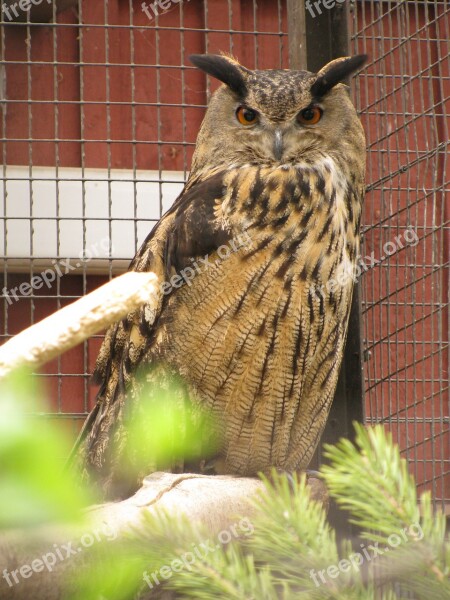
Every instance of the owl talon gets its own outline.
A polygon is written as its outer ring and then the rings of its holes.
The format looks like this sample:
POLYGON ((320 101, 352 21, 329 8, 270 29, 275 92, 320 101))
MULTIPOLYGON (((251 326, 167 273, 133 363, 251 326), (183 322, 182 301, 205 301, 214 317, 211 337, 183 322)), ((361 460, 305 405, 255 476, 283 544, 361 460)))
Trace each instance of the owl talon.
POLYGON ((305 471, 308 480, 310 478, 315 478, 319 479, 321 478, 321 474, 319 471, 313 470, 309 470, 309 469, 305 471))
MULTIPOLYGON (((328 511, 329 505, 329 495, 325 484, 321 477, 320 471, 311 470, 288 472, 281 469, 275 469, 276 475, 285 475, 288 482, 291 493, 294 494, 297 489, 295 482, 294 473, 297 473, 298 480, 302 474, 306 474, 307 486, 309 487, 311 500, 321 503, 325 511, 328 511)), ((274 482, 274 477, 273 470, 265 474, 272 486, 274 482)))

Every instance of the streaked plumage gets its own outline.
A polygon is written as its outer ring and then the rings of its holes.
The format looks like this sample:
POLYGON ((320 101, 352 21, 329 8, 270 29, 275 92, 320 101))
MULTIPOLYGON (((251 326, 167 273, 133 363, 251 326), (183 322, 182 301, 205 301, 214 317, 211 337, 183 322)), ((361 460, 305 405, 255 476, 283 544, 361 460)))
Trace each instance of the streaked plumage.
MULTIPOLYGON (((220 471, 249 476, 273 466, 290 471, 307 467, 321 435, 333 397, 343 353, 353 285, 349 274, 359 253, 359 223, 364 186, 365 146, 363 131, 344 86, 338 83, 364 63, 364 57, 335 60, 318 73, 287 71, 249 71, 229 57, 196 56, 192 62, 225 83, 211 99, 198 139, 189 180, 173 207, 163 216, 130 265, 130 269, 155 271, 163 282, 189 267, 197 271, 191 280, 163 295, 157 309, 142 308, 108 331, 98 359, 96 376, 101 385, 96 408, 90 416, 77 457, 85 475, 100 481, 107 495, 117 495, 122 482, 117 468, 127 441, 124 413, 134 407, 137 367, 165 365, 183 377, 195 401, 211 410, 220 426, 222 445, 220 471), (257 114, 256 125, 241 125, 236 116, 239 105, 250 111, 245 118, 257 114), (303 123, 298 114, 311 116, 311 107, 318 107, 323 115, 317 124, 303 123), (227 257, 224 247, 232 249, 227 257)), ((131 467, 129 484, 138 483, 131 467)))

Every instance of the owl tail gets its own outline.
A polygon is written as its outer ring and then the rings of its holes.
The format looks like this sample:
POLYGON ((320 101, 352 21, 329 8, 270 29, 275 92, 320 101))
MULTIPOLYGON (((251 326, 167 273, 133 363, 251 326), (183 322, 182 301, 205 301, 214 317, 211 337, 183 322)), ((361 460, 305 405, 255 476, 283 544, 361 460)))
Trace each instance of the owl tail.
POLYGON ((131 471, 126 468, 124 457, 128 434, 126 424, 126 413, 130 411, 128 404, 133 402, 134 390, 130 389, 126 391, 124 386, 119 383, 118 377, 111 374, 104 387, 99 392, 96 405, 88 416, 79 435, 66 465, 73 473, 77 480, 94 489, 102 499, 109 499, 122 498, 129 496, 137 487, 137 476, 133 476, 131 471))
POLYGON ((179 377, 163 363, 157 363, 144 372, 143 368, 124 385, 115 365, 110 373, 105 387, 100 389, 96 405, 87 418, 69 460, 70 467, 76 478, 95 490, 99 500, 116 500, 126 498, 133 494, 142 483, 144 477, 157 470, 176 472, 192 471, 201 472, 201 458, 185 464, 184 455, 180 455, 180 448, 188 448, 190 456, 201 457, 206 442, 198 435, 193 437, 193 431, 202 431, 201 416, 192 400, 193 393, 188 384, 181 382, 179 377), (164 455, 161 459, 160 445, 164 447, 164 455), (160 430, 165 429, 163 437, 160 430))

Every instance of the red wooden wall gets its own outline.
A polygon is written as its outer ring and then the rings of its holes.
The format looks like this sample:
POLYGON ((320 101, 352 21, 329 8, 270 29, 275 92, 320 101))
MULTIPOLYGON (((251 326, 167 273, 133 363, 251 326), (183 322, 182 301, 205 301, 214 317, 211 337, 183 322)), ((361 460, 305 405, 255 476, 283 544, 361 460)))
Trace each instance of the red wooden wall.
POLYGON ((363 256, 373 254, 381 263, 368 271, 363 280, 363 298, 364 344, 368 359, 366 363, 366 413, 368 423, 383 422, 392 432, 422 489, 430 488, 437 499, 450 498, 450 454, 448 378, 449 356, 448 343, 449 321, 449 210, 450 166, 448 161, 450 90, 450 61, 448 50, 450 31, 449 7, 442 3, 425 2, 387 3, 370 1, 357 3, 353 26, 353 49, 370 55, 370 64, 356 83, 355 98, 367 136, 367 180, 370 190, 365 200, 363 256), (405 247, 387 257, 383 247, 399 237, 405 247), (403 237, 408 229, 417 235, 418 243, 406 244, 403 237))

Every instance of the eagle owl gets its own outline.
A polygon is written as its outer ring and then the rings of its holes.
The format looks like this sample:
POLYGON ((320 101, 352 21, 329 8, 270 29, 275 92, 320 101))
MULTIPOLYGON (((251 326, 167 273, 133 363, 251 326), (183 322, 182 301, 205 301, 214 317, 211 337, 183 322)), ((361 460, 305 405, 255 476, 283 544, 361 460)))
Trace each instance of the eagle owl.
POLYGON ((199 133, 189 178, 179 197, 149 235, 130 265, 130 270, 155 272, 164 285, 157 307, 144 306, 110 328, 101 347, 94 376, 101 385, 96 405, 85 425, 76 456, 85 476, 100 482, 106 496, 116 497, 137 486, 137 476, 130 467, 125 485, 119 464, 127 443, 126 415, 136 402, 136 372, 138 367, 164 365, 183 379, 198 404, 212 412, 221 444, 217 472, 252 476, 273 466, 288 472, 306 468, 320 439, 334 394, 343 353, 352 295, 352 271, 359 252, 359 223, 364 189, 365 141, 363 130, 343 81, 365 63, 365 55, 335 59, 317 72, 282 70, 249 70, 229 56, 195 55, 190 58, 195 66, 224 83, 212 96, 199 133))

